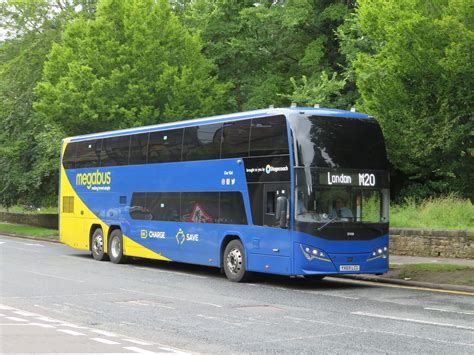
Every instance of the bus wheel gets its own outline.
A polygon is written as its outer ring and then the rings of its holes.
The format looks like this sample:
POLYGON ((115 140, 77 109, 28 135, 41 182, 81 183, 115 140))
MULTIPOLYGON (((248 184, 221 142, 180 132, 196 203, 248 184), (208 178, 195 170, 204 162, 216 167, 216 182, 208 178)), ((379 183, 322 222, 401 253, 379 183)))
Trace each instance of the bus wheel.
POLYGON ((97 228, 94 232, 91 239, 91 249, 93 258, 98 261, 102 261, 106 259, 106 255, 104 252, 104 239, 103 232, 101 228, 97 228))
POLYGON ((242 243, 238 240, 233 240, 228 243, 225 249, 223 257, 223 264, 225 273, 227 277, 230 281, 236 282, 240 282, 244 281, 248 279, 249 273, 245 269, 245 254, 244 249, 242 243))
POLYGON ((126 260, 123 254, 123 239, 121 231, 118 229, 116 229, 111 232, 109 239, 108 256, 109 254, 110 261, 116 264, 122 263, 126 260))

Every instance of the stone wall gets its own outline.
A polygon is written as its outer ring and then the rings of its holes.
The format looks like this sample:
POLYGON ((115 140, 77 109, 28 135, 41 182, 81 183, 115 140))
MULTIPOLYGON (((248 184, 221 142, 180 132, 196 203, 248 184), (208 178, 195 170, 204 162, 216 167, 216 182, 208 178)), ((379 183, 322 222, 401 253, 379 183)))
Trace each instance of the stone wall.
POLYGON ((390 228, 390 253, 397 255, 455 258, 465 258, 474 259, 474 230, 440 230, 418 229, 406 229, 390 228))
POLYGON ((58 214, 28 214, 18 213, 0 212, 0 221, 17 224, 21 224, 40 227, 52 229, 58 229, 58 214))

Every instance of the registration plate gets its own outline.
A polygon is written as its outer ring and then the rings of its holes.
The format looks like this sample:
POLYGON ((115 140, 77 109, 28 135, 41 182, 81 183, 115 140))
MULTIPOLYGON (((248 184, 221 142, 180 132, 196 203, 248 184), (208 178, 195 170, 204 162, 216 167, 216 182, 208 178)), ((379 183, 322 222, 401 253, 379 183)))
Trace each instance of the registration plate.
POLYGON ((360 271, 360 265, 340 265, 340 271, 360 271))

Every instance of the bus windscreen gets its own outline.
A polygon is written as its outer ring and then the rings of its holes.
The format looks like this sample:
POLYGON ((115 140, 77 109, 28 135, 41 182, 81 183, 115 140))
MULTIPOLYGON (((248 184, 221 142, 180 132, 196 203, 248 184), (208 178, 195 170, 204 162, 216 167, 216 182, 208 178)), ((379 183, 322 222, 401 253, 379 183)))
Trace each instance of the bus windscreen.
POLYGON ((308 116, 310 117, 300 117, 293 122, 293 130, 296 137, 298 166, 328 168, 385 170, 387 166, 384 139, 380 128, 375 120, 337 117, 308 116))

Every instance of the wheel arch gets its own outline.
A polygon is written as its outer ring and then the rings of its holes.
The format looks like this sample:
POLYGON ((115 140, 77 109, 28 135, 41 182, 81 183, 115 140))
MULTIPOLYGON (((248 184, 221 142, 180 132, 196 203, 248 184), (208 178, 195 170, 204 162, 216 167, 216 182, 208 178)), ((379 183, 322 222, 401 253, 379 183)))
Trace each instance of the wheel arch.
POLYGON ((103 229, 101 225, 97 223, 92 223, 94 224, 91 224, 89 232, 89 250, 92 251, 92 237, 96 229, 100 228, 103 232, 103 229))
MULTIPOLYGON (((223 266, 223 254, 227 245, 233 240, 239 240, 242 244, 245 251, 245 246, 241 237, 240 233, 232 232, 228 232, 230 233, 225 233, 225 235, 221 243, 219 255, 219 265, 222 270, 223 266)), ((247 264, 247 256, 245 260, 247 264)))

